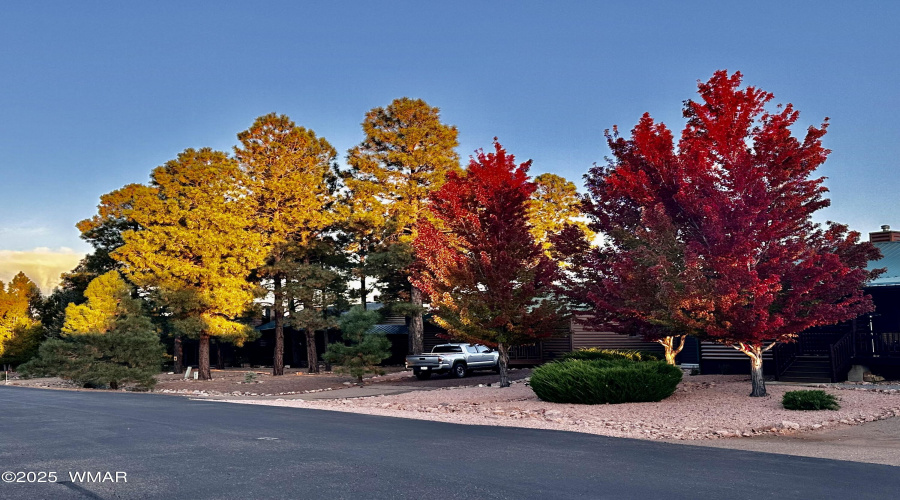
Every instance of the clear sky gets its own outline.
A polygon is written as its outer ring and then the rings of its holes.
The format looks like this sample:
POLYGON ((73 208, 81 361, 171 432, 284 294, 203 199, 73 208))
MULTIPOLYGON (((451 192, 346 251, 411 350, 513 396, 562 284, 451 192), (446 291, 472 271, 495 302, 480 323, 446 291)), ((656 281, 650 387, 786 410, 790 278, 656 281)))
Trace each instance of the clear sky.
POLYGON ((462 158, 498 138, 518 159, 534 159, 532 173, 555 172, 582 186, 582 174, 608 154, 602 132, 615 124, 628 131, 645 111, 680 132, 682 101, 695 97, 696 84, 720 68, 744 73, 745 82, 774 93, 776 102, 792 102, 801 113, 801 128, 832 118, 824 144, 834 152, 819 173, 827 176, 833 204, 818 219, 841 221, 866 234, 885 223, 900 227, 896 206, 900 183, 896 170, 900 153, 900 77, 900 2, 757 1, 559 2, 498 1, 408 2, 231 2, 3 1, 0 10, 0 279, 8 279, 9 267, 33 258, 43 262, 56 254, 76 257, 90 248, 79 239, 74 223, 93 214, 100 195, 132 182, 146 182, 150 171, 187 148, 208 146, 229 151, 256 116, 272 112, 285 114, 329 140, 342 154, 362 139, 360 124, 367 110, 403 96, 422 98, 441 109, 444 122, 459 126, 462 158))

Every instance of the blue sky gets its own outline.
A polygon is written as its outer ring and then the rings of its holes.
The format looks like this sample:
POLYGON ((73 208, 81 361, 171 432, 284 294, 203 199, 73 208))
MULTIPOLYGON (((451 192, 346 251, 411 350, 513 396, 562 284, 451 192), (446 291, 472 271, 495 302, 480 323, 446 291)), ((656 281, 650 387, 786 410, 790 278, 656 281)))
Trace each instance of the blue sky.
POLYGON ((93 214, 100 195, 132 182, 145 182, 151 170, 191 146, 229 150, 255 117, 272 111, 285 114, 329 140, 343 154, 362 139, 360 124, 366 111, 402 96, 421 98, 441 108, 444 121, 459 126, 462 158, 497 138, 519 159, 534 159, 533 173, 555 172, 582 186, 582 174, 608 154, 602 132, 615 124, 628 131, 645 111, 681 131, 681 101, 694 97, 697 80, 707 80, 716 69, 741 70, 746 82, 774 93, 776 102, 792 102, 801 113, 801 128, 832 118, 825 144, 834 152, 819 173, 827 176, 833 205, 818 218, 841 221, 865 233, 887 223, 900 227, 895 202, 900 185, 895 169, 900 153, 900 91, 900 31, 896 27, 900 2, 490 2, 69 2, 0 2, 0 227, 0 272, 4 253, 21 256, 42 247, 40 254, 88 251, 73 224, 93 214))

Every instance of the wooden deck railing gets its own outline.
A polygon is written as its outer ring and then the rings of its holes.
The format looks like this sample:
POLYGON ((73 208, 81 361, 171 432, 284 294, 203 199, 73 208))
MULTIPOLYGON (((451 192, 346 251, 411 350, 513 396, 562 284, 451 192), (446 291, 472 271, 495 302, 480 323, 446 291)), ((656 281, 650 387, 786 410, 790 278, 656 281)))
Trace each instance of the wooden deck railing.
POLYGON ((900 358, 900 332, 862 333, 858 331, 855 335, 854 345, 856 357, 861 358, 884 357, 895 357, 900 358))
POLYGON ((509 361, 523 361, 534 362, 538 360, 542 360, 542 350, 540 341, 533 344, 518 346, 509 349, 509 361))
POLYGON ((776 379, 781 377, 787 370, 794 361, 800 351, 800 346, 799 342, 781 342, 772 349, 774 364, 775 362, 776 379))
POLYGON ((854 345, 855 345, 853 333, 849 332, 840 337, 835 343, 830 345, 830 349, 831 372, 832 382, 837 382, 845 380, 848 371, 851 365, 854 354, 854 345))

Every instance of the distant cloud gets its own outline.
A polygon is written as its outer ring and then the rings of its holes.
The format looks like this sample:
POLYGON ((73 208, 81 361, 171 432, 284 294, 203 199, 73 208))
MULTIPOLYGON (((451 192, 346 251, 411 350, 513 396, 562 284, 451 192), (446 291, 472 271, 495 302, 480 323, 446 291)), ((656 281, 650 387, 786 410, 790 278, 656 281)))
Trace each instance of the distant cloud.
POLYGON ((64 247, 54 250, 43 246, 29 251, 0 250, 0 280, 7 284, 11 278, 20 272, 24 273, 41 288, 42 293, 47 294, 59 283, 61 274, 74 268, 84 256, 84 254, 74 252, 72 249, 64 247))

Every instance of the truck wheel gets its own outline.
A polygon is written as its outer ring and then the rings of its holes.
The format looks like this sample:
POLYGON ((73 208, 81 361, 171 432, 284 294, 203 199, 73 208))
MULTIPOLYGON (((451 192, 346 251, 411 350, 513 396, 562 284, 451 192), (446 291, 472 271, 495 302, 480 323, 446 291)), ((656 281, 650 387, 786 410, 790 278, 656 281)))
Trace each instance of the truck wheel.
POLYGON ((431 378, 432 372, 430 371, 419 371, 415 373, 415 375, 418 380, 427 380, 431 378))
POLYGON ((499 361, 498 363, 494 365, 493 370, 494 372, 499 374, 501 370, 500 371, 500 366, 499 361))
POLYGON ((465 364, 461 363, 458 363, 452 366, 451 372, 451 376, 455 378, 464 378, 467 373, 467 369, 465 364))

